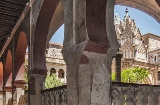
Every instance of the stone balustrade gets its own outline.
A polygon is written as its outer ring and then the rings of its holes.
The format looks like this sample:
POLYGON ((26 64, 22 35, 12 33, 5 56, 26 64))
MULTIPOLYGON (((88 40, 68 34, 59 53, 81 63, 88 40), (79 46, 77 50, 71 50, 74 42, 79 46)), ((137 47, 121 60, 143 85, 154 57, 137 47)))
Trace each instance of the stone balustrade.
POLYGON ((112 105, 160 105, 160 86, 154 85, 138 84, 119 83, 114 83, 116 82, 112 83, 112 105))
MULTIPOLYGON (((116 82, 112 82, 112 105, 160 105, 160 86, 156 85, 138 84, 124 83, 116 82)), ((67 105, 67 96, 66 92, 67 86, 65 85, 63 86, 57 87, 49 89, 43 90, 41 91, 42 99, 42 105, 67 105)), ((26 94, 20 96, 18 105, 28 105, 28 95, 26 94)), ((9 102, 10 104, 11 98, 8 103, 8 105, 10 105, 9 102)))
POLYGON ((21 95, 19 99, 18 105, 28 105, 28 94, 23 94, 25 95, 21 95))
POLYGON ((67 98, 66 95, 66 86, 65 85, 63 86, 57 87, 50 89, 43 90, 41 91, 42 95, 42 105, 67 105, 66 101, 67 103, 66 98, 67 98))
POLYGON ((7 104, 8 105, 12 105, 12 98, 9 98, 7 104))

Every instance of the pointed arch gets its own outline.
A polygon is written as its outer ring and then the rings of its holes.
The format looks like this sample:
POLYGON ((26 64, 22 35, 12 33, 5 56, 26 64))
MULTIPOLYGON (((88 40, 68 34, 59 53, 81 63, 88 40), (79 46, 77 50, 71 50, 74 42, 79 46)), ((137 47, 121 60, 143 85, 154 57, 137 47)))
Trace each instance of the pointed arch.
POLYGON ((55 68, 51 68, 50 71, 50 73, 51 75, 56 73, 57 72, 55 68))
POLYGON ((23 76, 24 72, 24 67, 25 57, 27 46, 27 40, 25 32, 21 31, 23 32, 20 32, 20 35, 19 35, 16 47, 15 58, 15 62, 14 60, 15 64, 15 72, 14 70, 15 74, 14 81, 15 79, 20 80, 24 80, 24 74, 23 76))
POLYGON ((4 77, 4 86, 11 86, 12 74, 12 55, 10 50, 8 50, 6 60, 5 66, 4 77))
POLYGON ((138 46, 137 50, 139 54, 140 53, 145 54, 147 53, 147 50, 144 45, 140 45, 142 46, 138 46))
POLYGON ((60 78, 64 78, 65 73, 63 69, 60 69, 58 72, 58 77, 60 78))
POLYGON ((47 74, 46 62, 45 55, 46 45, 48 32, 52 17, 53 17, 53 13, 54 14, 58 4, 61 1, 59 0, 44 0, 43 4, 42 4, 40 12, 38 18, 35 30, 33 46, 33 72, 31 72, 35 74, 39 73, 42 74, 47 74))

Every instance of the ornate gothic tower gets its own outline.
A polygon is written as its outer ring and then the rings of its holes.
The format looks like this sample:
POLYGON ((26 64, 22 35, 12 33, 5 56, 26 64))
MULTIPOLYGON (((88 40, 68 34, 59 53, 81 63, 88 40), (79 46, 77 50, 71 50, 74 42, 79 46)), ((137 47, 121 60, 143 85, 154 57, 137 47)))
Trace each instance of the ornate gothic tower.
POLYGON ((143 42, 141 33, 139 29, 140 28, 137 28, 135 23, 133 18, 132 20, 130 16, 129 17, 129 12, 127 8, 126 9, 126 15, 124 17, 123 22, 120 18, 118 14, 119 13, 116 13, 115 18, 115 28, 118 40, 119 40, 119 43, 121 46, 120 50, 123 54, 123 58, 126 59, 133 59, 137 61, 146 62, 147 62, 147 50, 143 42))

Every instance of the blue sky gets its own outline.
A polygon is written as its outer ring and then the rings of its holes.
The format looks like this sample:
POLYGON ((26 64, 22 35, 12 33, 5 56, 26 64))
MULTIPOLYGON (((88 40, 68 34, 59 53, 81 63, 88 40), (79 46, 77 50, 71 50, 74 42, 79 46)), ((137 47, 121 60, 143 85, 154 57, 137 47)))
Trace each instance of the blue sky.
MULTIPOLYGON (((147 33, 150 33, 160 36, 160 24, 153 18, 147 14, 138 10, 133 8, 127 7, 128 8, 130 17, 135 20, 137 27, 140 28, 141 34, 143 35, 147 33)), ((57 31, 51 39, 50 42, 61 43, 61 44, 63 43, 64 35, 64 25, 62 25, 57 31)), ((118 13, 121 19, 122 20, 125 15, 126 6, 120 6, 119 5, 115 6, 115 8, 114 13, 118 13)))
POLYGON ((64 34, 64 25, 62 25, 55 33, 52 37, 50 41, 51 42, 53 42, 63 44, 64 34))

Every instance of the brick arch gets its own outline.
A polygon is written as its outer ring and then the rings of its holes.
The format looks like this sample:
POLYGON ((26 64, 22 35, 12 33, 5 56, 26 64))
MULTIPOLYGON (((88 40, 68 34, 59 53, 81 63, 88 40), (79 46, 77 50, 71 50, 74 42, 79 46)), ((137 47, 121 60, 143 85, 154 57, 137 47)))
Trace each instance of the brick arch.
POLYGON ((16 47, 15 58, 15 62, 14 60, 15 64, 14 62, 15 66, 14 64, 15 68, 15 72, 14 70, 15 75, 14 80, 16 79, 17 80, 24 80, 24 74, 23 76, 24 72, 24 67, 25 57, 27 46, 27 41, 25 32, 22 31, 21 33, 20 31, 20 35, 19 35, 16 47))
POLYGON ((151 16, 156 20, 159 22, 160 22, 160 14, 159 16, 160 12, 160 6, 159 8, 160 2, 157 0, 156 1, 150 0, 116 0, 116 4, 119 5, 128 6, 134 8, 135 8, 146 13, 151 16), (159 2, 156 2, 157 1, 159 2))
POLYGON ((6 60, 5 66, 4 77, 4 86, 7 86, 5 85, 10 86, 11 86, 12 74, 12 55, 10 50, 8 50, 6 60))
POLYGON ((51 21, 52 18, 57 6, 60 1, 61 0, 44 0, 43 5, 42 3, 41 9, 39 13, 35 30, 33 46, 33 69, 32 73, 35 74, 45 74, 47 73, 46 64, 45 54, 47 38, 49 28, 51 21))

